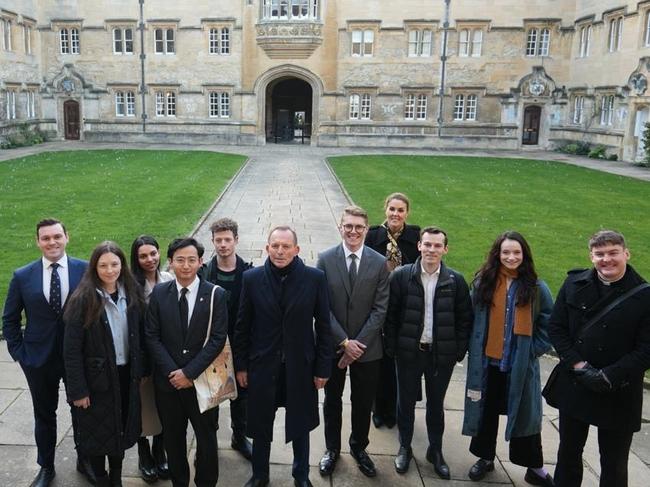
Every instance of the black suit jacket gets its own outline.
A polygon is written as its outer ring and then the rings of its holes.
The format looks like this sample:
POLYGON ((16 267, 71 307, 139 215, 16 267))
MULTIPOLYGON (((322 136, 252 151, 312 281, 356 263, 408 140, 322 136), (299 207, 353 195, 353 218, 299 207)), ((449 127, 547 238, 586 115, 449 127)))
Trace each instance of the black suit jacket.
POLYGON ((197 298, 184 340, 181 326, 176 279, 156 285, 151 294, 145 322, 145 339, 154 367, 154 385, 164 391, 175 391, 168 378, 171 372, 180 368, 188 379, 193 380, 197 378, 223 349, 227 335, 228 321, 225 291, 218 286, 215 293, 211 333, 207 345, 203 346, 206 337, 210 308, 210 298, 213 285, 204 280, 200 281, 197 298))

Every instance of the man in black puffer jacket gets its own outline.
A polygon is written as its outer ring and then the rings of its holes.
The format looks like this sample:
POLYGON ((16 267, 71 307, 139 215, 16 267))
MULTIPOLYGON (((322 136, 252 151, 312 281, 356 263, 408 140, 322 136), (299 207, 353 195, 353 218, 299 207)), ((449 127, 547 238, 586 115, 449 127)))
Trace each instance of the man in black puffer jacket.
POLYGON ((418 246, 421 255, 414 263, 397 268, 391 275, 390 298, 384 333, 386 340, 386 353, 396 359, 398 386, 398 416, 397 421, 400 437, 400 448, 394 463, 397 473, 406 473, 412 457, 411 444, 414 428, 414 409, 423 373, 427 399, 426 412, 429 446, 426 457, 441 478, 450 479, 450 472, 442 454, 442 438, 444 430, 444 417, 443 402, 455 363, 462 360, 466 352, 473 315, 468 286, 462 275, 444 265, 442 258, 447 252, 447 236, 444 231, 435 227, 428 227, 421 230, 418 246))

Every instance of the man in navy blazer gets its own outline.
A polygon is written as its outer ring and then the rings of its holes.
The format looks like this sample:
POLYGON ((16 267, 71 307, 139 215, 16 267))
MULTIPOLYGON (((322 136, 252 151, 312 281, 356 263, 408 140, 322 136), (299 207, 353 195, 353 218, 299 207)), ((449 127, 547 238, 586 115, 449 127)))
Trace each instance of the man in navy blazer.
MULTIPOLYGON (((67 256, 65 251, 69 238, 64 225, 57 219, 44 219, 36 225, 37 242, 43 257, 15 271, 9 287, 3 314, 3 332, 11 357, 19 363, 25 375, 31 394, 35 420, 35 437, 38 454, 37 461, 41 468, 32 486, 37 487, 48 487, 55 475, 54 460, 57 435, 57 422, 56 413, 60 380, 64 378, 64 368, 62 355, 63 329, 62 312, 67 299, 76 288, 87 266, 87 262, 67 256), (23 312, 26 318, 24 331, 21 329, 23 312)), ((86 471, 86 465, 78 459, 77 468, 93 479, 92 471, 86 471)))
POLYGON ((235 328, 233 344, 234 364, 239 385, 248 388, 247 435, 253 439, 252 465, 253 475, 245 485, 249 487, 263 487, 269 484, 269 461, 275 415, 277 407, 285 407, 285 442, 292 442, 294 459, 292 472, 295 487, 312 487, 309 478, 309 432, 319 425, 317 390, 324 387, 330 375, 333 351, 329 319, 329 308, 326 279, 322 271, 305 265, 298 256, 299 248, 295 231, 288 226, 279 226, 271 230, 266 248, 268 257, 264 265, 247 271, 243 275, 243 280, 238 319, 235 328))
POLYGON ((188 420, 193 426, 197 445, 195 483, 198 487, 214 487, 218 479, 217 423, 216 419, 217 409, 210 409, 201 414, 199 408, 193 381, 207 368, 224 348, 228 327, 226 296, 224 289, 217 286, 212 305, 213 311, 209 338, 204 345, 208 330, 213 284, 199 278, 197 274, 202 265, 203 246, 191 237, 171 241, 167 254, 176 279, 156 285, 151 294, 145 324, 146 341, 154 366, 153 376, 156 402, 163 429, 163 440, 168 459, 171 480, 174 487, 189 487, 190 468, 187 459, 186 433, 188 420))

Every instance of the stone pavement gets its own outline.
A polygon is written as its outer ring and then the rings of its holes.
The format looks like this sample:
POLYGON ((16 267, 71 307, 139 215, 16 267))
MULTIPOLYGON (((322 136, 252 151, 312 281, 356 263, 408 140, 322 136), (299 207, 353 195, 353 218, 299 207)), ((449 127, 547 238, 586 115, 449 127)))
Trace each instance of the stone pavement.
MULTIPOLYGON (((268 231, 275 224, 290 224, 297 229, 302 258, 313 265, 319 251, 339 241, 336 223, 342 209, 348 202, 323 160, 326 155, 352 154, 352 150, 273 145, 261 147, 165 146, 144 144, 133 147, 148 149, 196 149, 243 153, 249 156, 249 160, 225 192, 199 223, 193 233, 211 249, 208 223, 221 216, 231 216, 241 224, 239 254, 259 265, 264 259, 263 249, 268 231)), ((397 430, 371 428, 369 451, 378 466, 379 476, 368 480, 360 473, 351 457, 344 452, 331 479, 319 477, 316 464, 325 448, 322 427, 311 433, 311 479, 315 486, 331 487, 384 485, 423 486, 524 486, 524 469, 509 462, 507 447, 501 434, 497 450, 496 470, 482 482, 470 482, 466 473, 476 459, 468 452, 469 438, 461 436, 464 387, 464 363, 455 369, 445 404, 447 425, 444 452, 452 473, 452 481, 440 480, 424 457, 427 445, 424 423, 424 403, 418 403, 416 414, 416 430, 413 445, 415 459, 406 475, 396 475, 392 462, 398 447, 397 430)), ((19 366, 11 360, 4 345, 0 345, 0 454, 3 460, 0 470, 0 486, 27 487, 36 473, 32 411, 27 386, 19 366)), ((76 471, 69 412, 62 389, 59 404, 59 438, 54 487, 87 485, 76 471)), ((240 455, 230 449, 229 409, 227 405, 222 407, 219 435, 220 453, 220 485, 240 487, 250 475, 250 466, 240 455)), ((631 487, 647 486, 650 475, 650 400, 646 391, 643 430, 635 436, 629 464, 631 487)), ((621 163, 616 164, 543 152, 471 152, 456 152, 465 155, 554 159, 585 166, 596 164, 598 168, 650 181, 650 171, 621 163)), ((291 447, 283 443, 284 410, 280 409, 276 418, 271 471, 272 486, 292 486, 291 474, 291 447)), ((556 457, 558 441, 556 409, 544 407, 543 442, 546 461, 552 472, 556 457)), ((49 143, 41 146, 0 152, 0 161, 47 150, 114 148, 119 146, 109 144, 49 143)), ((592 432, 585 450, 585 487, 597 487, 599 467, 596 434, 592 432)), ((138 477, 136 448, 127 451, 123 473, 125 486, 146 486, 138 477)), ((544 382, 555 362, 553 357, 543 357, 542 372, 544 382)), ((362 153, 402 153, 443 154, 429 151, 367 150, 362 153)), ((344 404, 343 439, 349 435, 349 401, 344 404)), ((187 433, 193 449, 193 434, 187 433)), ((157 485, 168 486, 170 482, 158 482, 157 485)))

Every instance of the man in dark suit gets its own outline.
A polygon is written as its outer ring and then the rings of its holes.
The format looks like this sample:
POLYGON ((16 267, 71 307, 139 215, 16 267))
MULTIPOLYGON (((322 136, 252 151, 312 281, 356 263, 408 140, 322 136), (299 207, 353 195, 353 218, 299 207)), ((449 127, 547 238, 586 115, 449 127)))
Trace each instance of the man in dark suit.
POLYGON ((217 287, 212 304, 210 300, 214 285, 198 278, 197 273, 201 267, 204 249, 194 238, 184 238, 171 241, 166 255, 176 279, 156 285, 151 295, 145 323, 146 342, 154 365, 154 383, 156 401, 164 433, 164 443, 167 454, 171 480, 174 487, 189 487, 189 465, 187 459, 186 433, 188 420, 192 424, 197 444, 196 468, 194 482, 199 487, 214 487, 218 479, 218 460, 215 409, 210 409, 201 414, 199 408, 193 382, 210 364, 222 350, 226 339, 228 322, 225 291, 217 287), (204 347, 211 307, 213 312, 209 338, 204 347))
MULTIPOLYGON (((202 268, 202 275, 206 280, 223 288, 226 292, 228 311, 228 335, 232 344, 235 323, 237 319, 243 272, 253 267, 251 263, 244 261, 236 252, 236 247, 238 243, 238 224, 230 218, 221 218, 212 223, 210 227, 215 253, 214 257, 202 268)), ((242 454, 246 459, 250 460, 252 456, 252 445, 245 435, 246 427, 247 390, 238 386, 237 398, 230 401, 230 411, 232 432, 231 447, 242 454)), ((219 412, 217 408, 216 415, 218 420, 219 412)))
POLYGON ((325 272, 329 289, 331 327, 338 355, 333 364, 331 377, 325 388, 325 399, 323 409, 325 428, 326 451, 320 462, 319 469, 321 475, 331 475, 341 450, 342 397, 348 366, 350 371, 351 389, 352 429, 349 441, 350 451, 363 475, 372 477, 376 476, 376 467, 366 451, 372 405, 376 392, 380 368, 380 361, 383 355, 381 335, 388 303, 388 271, 385 257, 363 244, 368 228, 368 217, 366 211, 356 206, 351 206, 344 209, 339 228, 343 242, 321 253, 316 266, 325 272))
MULTIPOLYGON (((57 421, 56 414, 60 381, 65 377, 62 353, 63 329, 62 312, 67 299, 76 288, 87 266, 87 262, 66 256, 65 250, 69 239, 65 226, 57 219, 44 219, 36 225, 36 242, 42 253, 41 258, 15 271, 9 287, 3 314, 3 332, 10 355, 19 363, 26 377, 32 399, 35 421, 35 436, 38 454, 37 461, 41 468, 32 486, 47 487, 55 476, 54 458, 57 435, 57 421), (26 316, 25 329, 21 330, 22 313, 26 316)), ((93 484, 96 480, 87 462, 78 458, 77 469, 88 476, 93 484)))
POLYGON ((418 246, 421 255, 415 262, 398 268, 391 275, 389 304, 384 333, 386 340, 386 353, 395 358, 398 384, 398 423, 400 447, 394 463, 397 473, 406 473, 412 458, 411 443, 414 431, 415 405, 424 374, 426 397, 426 423, 429 446, 426 453, 426 459, 433 464, 435 472, 443 479, 450 479, 450 471, 442 453, 442 443, 445 424, 443 403, 455 364, 463 360, 468 346, 468 339, 473 320, 473 312, 468 286, 462 274, 446 266, 442 260, 448 249, 447 233, 437 227, 427 227, 421 230, 418 246))
POLYGON ((241 387, 248 387, 247 435, 253 439, 252 478, 246 483, 246 487, 263 487, 269 484, 269 460, 275 414, 278 407, 285 407, 285 442, 292 442, 294 458, 292 473, 296 487, 310 487, 309 475, 309 434, 319 423, 317 390, 325 386, 331 371, 332 347, 326 279, 322 271, 306 266, 298 256, 299 248, 295 231, 289 227, 279 226, 270 232, 266 248, 268 258, 263 266, 252 269, 244 273, 238 320, 235 329, 233 349, 237 379, 241 387))
POLYGON ((588 244, 593 268, 570 271, 558 294, 549 323, 549 337, 560 358, 560 369, 554 384, 552 398, 547 400, 559 409, 559 431, 560 441, 554 479, 557 487, 580 487, 583 475, 583 450, 591 425, 597 427, 601 466, 600 487, 626 487, 628 483, 628 459, 633 433, 641 429, 644 373, 650 366, 650 288, 645 285, 645 281, 628 263, 630 254, 622 233, 603 229, 592 236, 588 244), (607 310, 613 302, 624 295, 625 299, 607 310))

